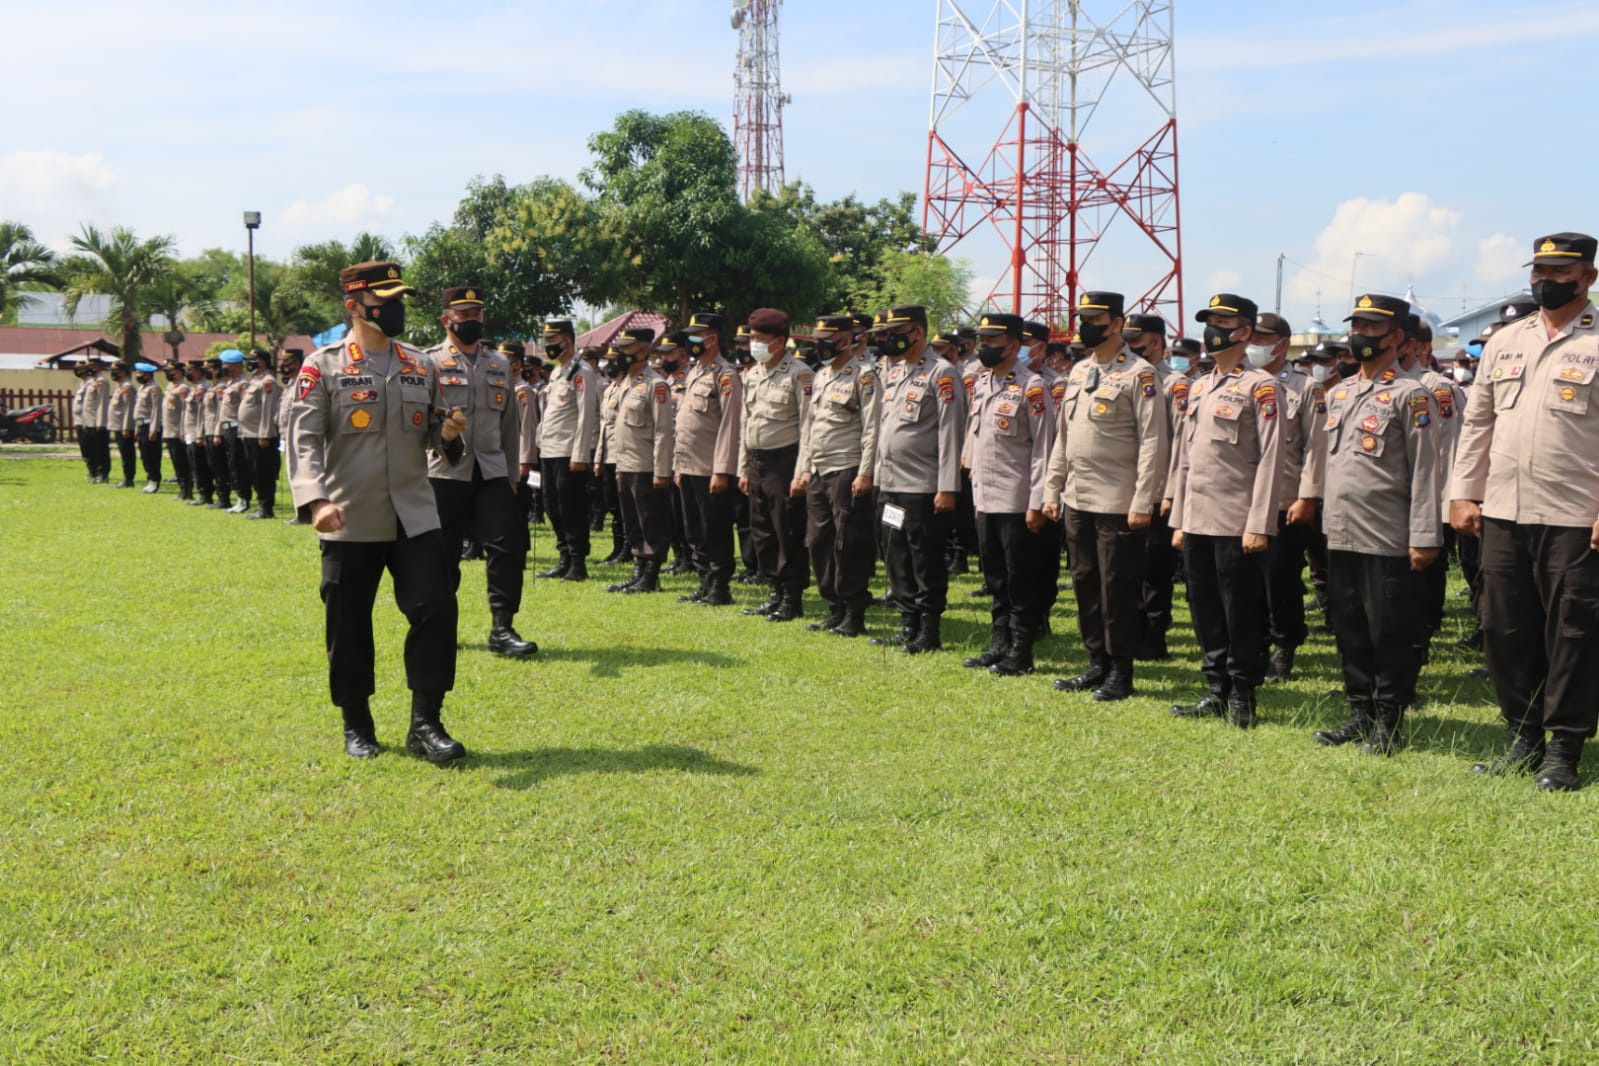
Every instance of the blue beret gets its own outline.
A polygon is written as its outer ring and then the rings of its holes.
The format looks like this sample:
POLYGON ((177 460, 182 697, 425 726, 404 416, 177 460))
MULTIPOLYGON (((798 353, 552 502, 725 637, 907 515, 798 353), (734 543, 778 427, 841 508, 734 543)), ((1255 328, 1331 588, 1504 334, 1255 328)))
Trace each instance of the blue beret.
POLYGON ((236 349, 227 349, 220 353, 220 361, 225 364, 235 364, 242 363, 244 359, 243 353, 236 349))
POLYGON ((154 373, 157 369, 155 365, 142 361, 135 363, 135 369, 140 372, 149 373, 154 373))

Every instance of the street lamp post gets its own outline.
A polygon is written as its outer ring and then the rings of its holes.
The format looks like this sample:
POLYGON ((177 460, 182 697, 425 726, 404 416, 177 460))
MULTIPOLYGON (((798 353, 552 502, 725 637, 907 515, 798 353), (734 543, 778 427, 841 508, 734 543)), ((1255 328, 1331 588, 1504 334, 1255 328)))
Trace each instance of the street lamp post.
POLYGON ((253 236, 261 221, 260 211, 246 211, 243 215, 244 224, 247 230, 248 250, 249 323, 250 349, 255 350, 255 298, 253 236))

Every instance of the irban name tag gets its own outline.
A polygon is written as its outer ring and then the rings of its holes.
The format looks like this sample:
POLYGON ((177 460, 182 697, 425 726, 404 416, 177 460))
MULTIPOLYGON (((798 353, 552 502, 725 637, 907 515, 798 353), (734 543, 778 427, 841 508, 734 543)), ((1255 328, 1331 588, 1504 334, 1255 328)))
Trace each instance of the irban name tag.
POLYGON ((897 530, 903 528, 906 515, 905 510, 900 506, 886 503, 883 508, 882 521, 885 526, 897 530))

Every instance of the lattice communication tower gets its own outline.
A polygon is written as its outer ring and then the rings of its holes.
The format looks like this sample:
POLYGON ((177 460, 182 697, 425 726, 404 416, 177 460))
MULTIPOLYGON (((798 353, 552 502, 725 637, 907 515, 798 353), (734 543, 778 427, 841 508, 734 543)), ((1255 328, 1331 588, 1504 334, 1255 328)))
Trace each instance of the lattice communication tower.
POLYGON ((782 0, 737 0, 729 18, 740 37, 735 71, 734 140, 739 162, 739 193, 746 201, 757 187, 776 193, 784 182, 782 110, 792 99, 781 90, 778 48, 778 9, 782 0))

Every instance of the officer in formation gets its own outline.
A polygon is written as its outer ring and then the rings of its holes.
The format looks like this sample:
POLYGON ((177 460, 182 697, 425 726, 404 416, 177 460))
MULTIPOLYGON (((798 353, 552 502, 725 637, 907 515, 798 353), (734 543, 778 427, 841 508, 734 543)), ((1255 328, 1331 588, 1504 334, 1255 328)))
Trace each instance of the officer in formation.
POLYGON ((577 357, 573 323, 567 319, 546 322, 543 336, 546 356, 552 369, 545 392, 539 439, 543 499, 558 546, 558 561, 554 567, 537 575, 572 581, 586 581, 590 538, 589 513, 589 471, 598 442, 602 385, 599 375, 587 361, 577 357))
POLYGON ((683 601, 722 607, 733 603, 729 585, 734 575, 733 508, 738 473, 743 405, 743 380, 721 351, 727 320, 718 313, 703 312, 692 315, 685 337, 687 355, 691 360, 683 380, 683 399, 676 412, 672 470, 682 509, 692 565, 700 580, 697 589, 679 598, 683 601))
POLYGON ((190 506, 215 507, 216 482, 212 471, 209 441, 205 424, 206 399, 215 373, 210 364, 197 361, 187 365, 188 385, 182 422, 183 430, 182 434, 190 466, 193 471, 197 495, 188 501, 190 506))
POLYGON ((281 384, 274 380, 272 354, 264 349, 256 349, 251 353, 252 369, 250 377, 244 381, 240 395, 237 429, 244 470, 249 477, 258 509, 252 512, 242 511, 251 520, 275 519, 276 492, 281 462, 279 420, 283 394, 281 384))
POLYGON ((245 514, 250 510, 253 493, 253 480, 239 427, 239 414, 247 384, 244 374, 245 354, 237 349, 228 349, 221 353, 222 375, 215 392, 217 399, 218 434, 221 439, 222 458, 227 470, 227 481, 238 498, 231 506, 224 505, 228 513, 245 514))
POLYGON ((135 378, 138 388, 134 409, 135 441, 147 481, 142 492, 149 494, 158 493, 161 482, 161 457, 162 437, 161 432, 162 390, 153 380, 158 368, 153 364, 141 361, 135 364, 135 378))
POLYGON ((80 447, 88 472, 88 480, 92 483, 108 483, 110 470, 109 421, 112 388, 104 372, 114 361, 97 354, 88 358, 75 369, 81 380, 73 399, 73 420, 78 429, 80 447))
POLYGON ((135 413, 137 402, 137 389, 125 364, 118 362, 110 367, 112 385, 107 417, 107 429, 117 444, 123 478, 114 488, 132 488, 136 462, 136 444, 135 413))
POLYGON ((626 536, 633 553, 634 567, 631 579, 609 586, 607 591, 633 594, 659 591, 659 574, 670 546, 674 440, 671 389, 668 380, 648 365, 656 332, 648 326, 623 329, 612 342, 610 361, 618 393, 610 443, 615 462, 620 509, 626 536))
POLYGON ((165 446, 179 485, 178 500, 188 502, 194 499, 195 477, 184 435, 185 416, 191 387, 185 377, 185 366, 175 360, 168 360, 162 368, 167 380, 167 385, 161 396, 159 427, 161 439, 165 446))
MULTIPOLYGON (((1174 582, 1180 554, 1173 548, 1166 489, 1170 473, 1169 461, 1158 474, 1160 506, 1154 513, 1144 539, 1144 575, 1140 590, 1139 639, 1135 660, 1164 661, 1170 658, 1165 641, 1171 625, 1174 582)), ((1185 411, 1192 359, 1186 347, 1178 347, 1168 355, 1165 320, 1157 314, 1127 315, 1122 332, 1129 351, 1154 368, 1166 419, 1168 443, 1174 440, 1178 417, 1185 411)), ((1185 345, 1186 339, 1178 339, 1178 346, 1185 345)))

